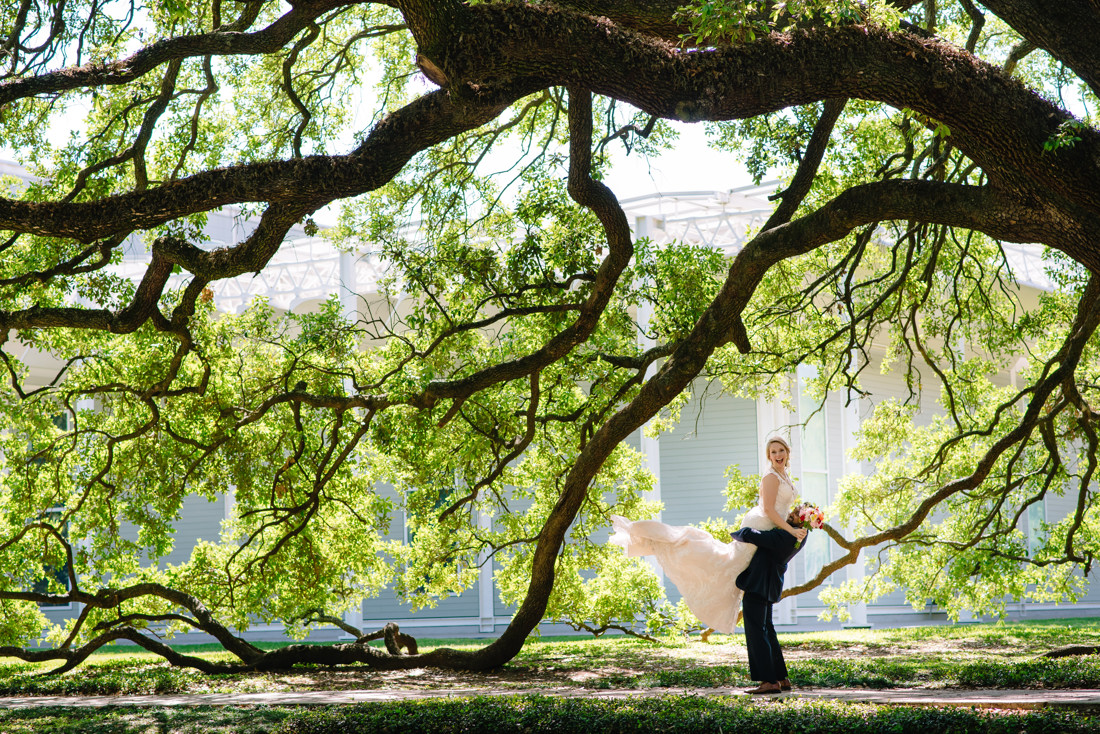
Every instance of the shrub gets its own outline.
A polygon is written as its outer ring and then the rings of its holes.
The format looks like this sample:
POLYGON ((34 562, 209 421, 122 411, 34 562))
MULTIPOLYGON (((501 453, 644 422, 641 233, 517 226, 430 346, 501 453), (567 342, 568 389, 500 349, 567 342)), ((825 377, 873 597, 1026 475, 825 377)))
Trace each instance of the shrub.
POLYGON ((768 734, 802 731, 866 734, 919 731, 923 734, 978 731, 999 734, 1096 731, 1098 722, 1095 718, 1052 711, 1018 713, 990 712, 971 709, 940 709, 896 707, 799 700, 760 701, 736 697, 706 697, 692 696, 608 699, 557 698, 541 696, 520 696, 425 700, 332 707, 295 712, 282 723, 279 734, 379 734, 415 732, 485 734, 552 732, 559 734, 592 734, 596 732, 627 734, 715 731, 768 734))

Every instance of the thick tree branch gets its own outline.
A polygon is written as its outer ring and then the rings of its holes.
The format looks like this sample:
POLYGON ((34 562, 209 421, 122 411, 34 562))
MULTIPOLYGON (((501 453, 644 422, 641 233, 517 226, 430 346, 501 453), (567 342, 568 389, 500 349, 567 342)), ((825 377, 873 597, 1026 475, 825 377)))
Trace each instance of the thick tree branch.
POLYGON ((1035 0, 983 0, 983 5, 1003 20, 1027 40, 1042 48, 1070 68, 1089 85, 1094 94, 1100 95, 1100 53, 1096 41, 1096 30, 1100 23, 1100 8, 1092 0, 1064 0, 1053 4, 1035 0))
MULTIPOLYGON (((653 114, 690 120, 740 118, 832 97, 857 96, 917 110, 950 126, 953 143, 980 164, 997 186, 1023 200, 1047 200, 1050 207, 1079 220, 1100 221, 1100 184, 1095 175, 1100 159, 1100 135, 1085 129, 1074 147, 1049 155, 1043 148, 1069 117, 996 69, 945 43, 863 27, 842 27, 778 35, 744 46, 681 55, 671 46, 555 9, 493 4, 466 10, 487 30, 477 39, 481 53, 471 55, 468 48, 446 49, 450 76, 477 82, 477 93, 427 95, 384 121, 359 151, 345 157, 316 157, 209 172, 154 190, 87 204, 28 204, 0 200, 0 227, 91 241, 125 229, 153 226, 178 215, 243 201, 300 202, 306 211, 338 198, 369 191, 390 178, 412 153, 491 118, 521 94, 552 83, 573 84, 632 103, 653 114), (581 60, 564 64, 562 56, 549 50, 579 45, 588 51, 581 60), (410 136, 414 129, 429 136, 410 136)), ((1100 264, 1084 246, 1069 253, 1095 270, 1100 264)))
MULTIPOLYGON (((253 164, 209 171, 143 191, 101 199, 97 202, 60 204, 24 202, 0 199, 0 228, 89 242, 115 234, 154 227, 182 216, 235 203, 262 201, 279 202, 308 213, 334 200, 365 193, 386 183, 417 153, 496 117, 506 106, 523 95, 522 89, 513 87, 509 92, 458 106, 443 92, 430 93, 386 117, 353 153, 342 156, 311 156, 298 160, 253 164)), ((262 266, 261 262, 250 262, 233 247, 194 255, 189 265, 198 274, 221 277, 220 273, 248 272, 239 268, 262 266)))
POLYGON ((1100 217, 1100 133, 1085 129, 1075 147, 1051 155, 1043 147, 1071 117, 998 69, 945 42, 866 26, 844 26, 776 34, 746 45, 686 53, 669 44, 551 7, 508 5, 482 5, 470 10, 487 31, 479 40, 480 53, 473 57, 464 45, 447 47, 448 78, 459 80, 526 78, 538 83, 575 86, 631 103, 649 114, 688 121, 741 119, 788 107, 834 98, 850 97, 881 101, 898 108, 910 108, 949 126, 953 144, 981 166, 992 181, 1007 191, 1019 191, 1022 198, 1045 198, 1073 216, 1100 217), (585 48, 580 58, 558 53, 558 48, 585 48))

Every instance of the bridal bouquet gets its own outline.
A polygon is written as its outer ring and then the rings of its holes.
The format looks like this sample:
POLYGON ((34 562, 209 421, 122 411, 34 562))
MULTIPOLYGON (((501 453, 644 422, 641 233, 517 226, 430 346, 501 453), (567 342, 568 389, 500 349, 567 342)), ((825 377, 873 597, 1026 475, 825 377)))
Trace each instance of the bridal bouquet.
POLYGON ((820 508, 811 503, 802 503, 792 509, 790 517, 793 518, 797 517, 797 523, 791 523, 803 528, 812 529, 821 529, 824 524, 824 513, 820 508))

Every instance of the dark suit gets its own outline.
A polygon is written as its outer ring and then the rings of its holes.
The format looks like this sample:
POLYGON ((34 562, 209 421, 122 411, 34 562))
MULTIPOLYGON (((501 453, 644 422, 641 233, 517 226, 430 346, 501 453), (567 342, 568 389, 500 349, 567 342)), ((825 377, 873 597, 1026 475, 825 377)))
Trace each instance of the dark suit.
POLYGON ((772 621, 773 605, 780 600, 787 564, 805 546, 783 528, 766 531, 744 528, 731 534, 737 540, 757 545, 757 549, 747 569, 737 576, 736 585, 745 592, 742 606, 751 679, 756 681, 775 682, 787 678, 788 674, 772 621))

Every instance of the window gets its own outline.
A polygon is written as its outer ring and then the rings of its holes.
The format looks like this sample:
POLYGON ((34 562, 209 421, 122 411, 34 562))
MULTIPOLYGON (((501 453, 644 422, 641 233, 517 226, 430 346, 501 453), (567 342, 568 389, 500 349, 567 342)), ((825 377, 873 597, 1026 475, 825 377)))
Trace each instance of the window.
MULTIPOLYGON (((432 503, 432 507, 427 516, 437 515, 448 507, 460 496, 461 481, 456 470, 455 475, 455 487, 445 487, 437 490, 438 494, 432 503)), ((410 524, 410 513, 407 503, 404 513, 404 536, 405 544, 409 546, 414 545, 417 533, 415 529, 410 524)), ((456 578, 461 578, 463 567, 461 556, 449 562, 439 558, 434 559, 435 564, 453 563, 456 578)), ((405 597, 407 601, 410 595, 424 594, 431 577, 426 575, 423 579, 423 584, 411 589, 406 590, 405 597)), ((410 488, 406 497, 406 504, 409 500, 409 495, 420 490, 410 488)), ((449 545, 453 549, 457 549, 458 544, 456 540, 449 545)), ((445 596, 453 596, 453 592, 445 592, 445 596)))
POLYGON ((1045 501, 1042 499, 1028 506, 1026 515, 1027 521, 1027 545, 1029 554, 1034 554, 1044 543, 1046 538, 1041 525, 1046 521, 1045 505, 1045 501))
MULTIPOLYGON (((69 413, 59 413, 52 416, 51 421, 59 431, 65 432, 69 431, 70 426, 69 413)), ((47 463, 49 457, 44 455, 31 459, 31 462, 36 465, 43 465, 47 463)))
MULTIPOLYGON (((43 568, 43 575, 32 585, 32 591, 36 593, 51 593, 51 582, 57 582, 52 585, 52 592, 58 592, 58 583, 67 592, 70 588, 70 584, 68 574, 65 568, 46 563, 43 568)), ((58 526, 64 513, 64 507, 52 507, 33 520, 58 526)), ((51 420, 58 430, 63 432, 70 430, 70 415, 66 413, 57 413, 51 420)), ((43 609, 63 609, 72 608, 70 603, 62 604, 39 604, 43 609)), ((49 460, 49 450, 44 454, 30 460, 37 465, 45 465, 49 460)), ((62 537, 68 539, 68 526, 67 522, 59 528, 62 537)))
MULTIPOLYGON (((829 494, 828 450, 827 439, 828 432, 825 411, 808 393, 808 384, 817 374, 815 367, 801 365, 798 369, 798 405, 799 419, 803 425, 801 429, 801 462, 800 488, 801 500, 823 507, 828 504, 829 494)), ((813 578, 830 560, 830 540, 824 532, 810 532, 805 549, 801 552, 807 578, 813 578)))
MULTIPOLYGON (((69 577, 65 568, 46 563, 43 567, 43 576, 33 584, 34 593, 58 593, 58 583, 65 592, 71 589, 69 577)), ((60 522, 65 508, 55 507, 50 509, 37 519, 38 521, 48 523, 57 527, 60 522)), ((70 608, 69 602, 61 604, 39 604, 41 608, 47 609, 70 608)), ((62 537, 68 539, 68 524, 67 522, 59 528, 62 537)))

